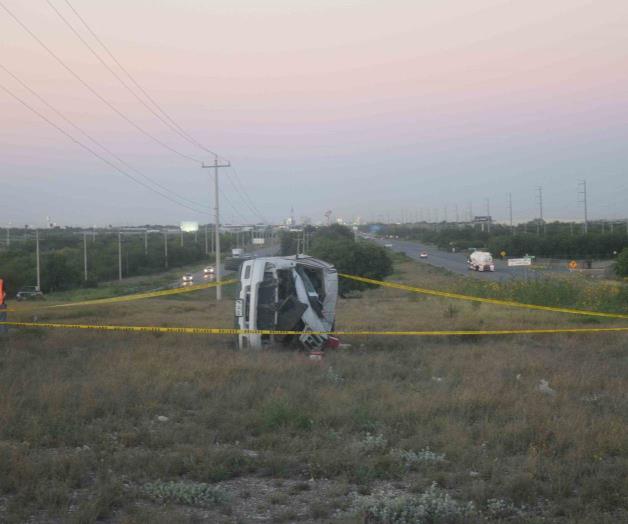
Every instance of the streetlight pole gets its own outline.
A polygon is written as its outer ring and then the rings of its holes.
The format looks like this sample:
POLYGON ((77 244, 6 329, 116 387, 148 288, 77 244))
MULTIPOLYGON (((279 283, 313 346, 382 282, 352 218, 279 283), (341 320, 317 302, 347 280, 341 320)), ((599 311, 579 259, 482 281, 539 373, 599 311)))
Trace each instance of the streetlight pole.
POLYGON ((84 254, 83 252, 84 258, 84 280, 87 281, 88 279, 88 273, 87 252, 87 233, 85 230, 83 233, 83 248, 84 254))
POLYGON ((215 232, 215 252, 216 262, 215 266, 216 284, 216 300, 219 301, 222 299, 221 276, 221 262, 220 239, 220 226, 219 203, 219 168, 226 167, 230 167, 230 162, 219 163, 217 154, 214 159, 213 165, 202 164, 202 168, 214 168, 214 172, 215 214, 214 220, 215 232))
POLYGON ((122 279, 122 239, 121 241, 122 235, 120 231, 118 234, 118 267, 119 271, 118 272, 120 282, 122 279))
POLYGON ((36 270, 37 286, 37 290, 41 290, 40 260, 40 255, 39 234, 39 230, 36 230, 36 270))
POLYGON ((587 189, 587 185, 586 180, 579 181, 581 182, 578 184, 582 186, 582 191, 578 194, 582 195, 581 203, 583 204, 584 212, 584 226, 583 230, 586 235, 588 232, 588 212, 587 189))
POLYGON ((513 220, 512 201, 512 193, 508 193, 509 213, 509 219, 511 232, 514 236, 513 220))
POLYGON ((168 268, 168 245, 167 230, 164 230, 164 246, 165 268, 168 268))
POLYGON ((208 226, 206 223, 205 228, 205 254, 207 255, 209 254, 208 235, 208 226))

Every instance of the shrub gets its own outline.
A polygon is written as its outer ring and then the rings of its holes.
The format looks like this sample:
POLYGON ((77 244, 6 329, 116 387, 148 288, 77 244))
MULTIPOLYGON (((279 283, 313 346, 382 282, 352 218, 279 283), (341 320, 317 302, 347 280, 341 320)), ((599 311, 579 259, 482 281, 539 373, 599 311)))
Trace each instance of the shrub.
POLYGON ((461 522, 475 514, 476 510, 472 502, 465 504, 459 503, 434 483, 426 491, 417 496, 402 496, 393 498, 383 495, 372 495, 361 499, 358 503, 358 508, 364 515, 367 522, 390 524, 425 524, 454 523, 461 522))
MULTIPOLYGON (((385 249, 374 244, 363 242, 356 242, 352 239, 338 238, 317 238, 313 244, 311 255, 334 264, 339 273, 345 273, 378 280, 382 280, 393 272, 393 264, 385 249)), ((346 279, 340 279, 339 294, 344 297, 348 292, 370 288, 377 286, 346 279)))
POLYGON ((210 485, 205 483, 172 482, 165 482, 160 481, 152 483, 145 484, 141 491, 150 498, 163 503, 173 503, 197 506, 209 506, 223 504, 227 501, 227 496, 223 491, 210 485))
POLYGON ((628 276, 628 247, 625 247, 620 253, 617 258, 615 266, 615 271, 618 276, 624 277, 628 276))

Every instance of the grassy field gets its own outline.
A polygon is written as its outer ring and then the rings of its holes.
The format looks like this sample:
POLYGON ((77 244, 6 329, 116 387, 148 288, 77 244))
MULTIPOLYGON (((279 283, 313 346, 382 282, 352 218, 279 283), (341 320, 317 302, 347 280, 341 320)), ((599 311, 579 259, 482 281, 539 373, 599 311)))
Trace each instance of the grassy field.
MULTIPOLYGON (((347 337, 352 349, 330 351, 322 362, 309 361, 303 354, 277 350, 260 353, 235 352, 228 337, 23 329, 0 338, 0 521, 14 522, 400 522, 549 522, 612 523, 628 521, 628 354, 626 334, 421 338, 347 337)), ((581 317, 452 301, 380 288, 339 302, 337 329, 489 329, 620 324, 581 317)), ((98 306, 38 312, 38 320, 136 325, 231 327, 233 320, 230 300, 216 305, 213 289, 197 293, 112 306, 98 306)), ((466 281, 422 265, 399 260, 392 280, 433 288, 469 292, 466 281)), ((507 294, 509 290, 493 288, 492 294, 507 294)))

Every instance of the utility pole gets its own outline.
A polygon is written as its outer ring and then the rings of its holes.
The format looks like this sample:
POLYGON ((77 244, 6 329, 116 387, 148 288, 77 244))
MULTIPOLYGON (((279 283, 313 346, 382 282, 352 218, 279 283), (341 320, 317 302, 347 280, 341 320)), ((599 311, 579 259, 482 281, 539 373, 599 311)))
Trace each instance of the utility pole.
POLYGON ((180 247, 183 247, 184 242, 183 241, 183 237, 184 233, 182 227, 180 230, 180 247))
POLYGON ((6 239, 7 250, 10 246, 10 238, 11 222, 8 223, 7 232, 7 241, 6 239))
POLYGON ((87 252, 87 232, 83 231, 83 248, 84 254, 83 252, 84 258, 84 280, 87 281, 88 279, 88 273, 87 252))
POLYGON ((215 269, 216 283, 216 300, 219 301, 222 299, 221 274, 220 231, 219 198, 219 168, 230 167, 230 162, 226 162, 219 164, 217 154, 214 159, 213 165, 202 164, 202 168, 214 168, 215 180, 214 179, 215 205, 215 237, 216 265, 215 269))
POLYGON ((36 233, 36 270, 37 286, 37 290, 41 290, 41 280, 40 271, 41 267, 40 262, 40 254, 39 235, 39 231, 37 228, 36 233))
POLYGON ((206 223, 205 228, 205 254, 208 255, 209 253, 208 234, 208 226, 206 223))
POLYGON ((583 204, 584 214, 584 224, 583 229, 585 234, 589 233, 588 232, 588 209, 587 192, 587 188, 586 179, 584 179, 579 182, 579 186, 582 186, 582 190, 578 192, 580 197, 581 195, 583 199, 578 201, 583 204))
POLYGON ((122 234, 120 231, 118 234, 118 277, 121 282, 122 279, 122 234))
POLYGON ((164 260, 165 260, 164 264, 165 268, 168 268, 168 234, 167 230, 164 230, 164 260))
POLYGON ((487 224, 487 232, 490 233, 491 229, 491 225, 490 206, 490 199, 488 198, 485 199, 486 205, 486 212, 488 221, 487 224))
POLYGON ((539 212, 539 218, 537 222, 537 235, 540 235, 540 227, 542 223, 543 225, 543 229, 545 233, 545 225, 543 217, 543 197, 542 190, 543 190, 542 186, 538 186, 537 189, 538 194, 539 212))
POLYGON ((148 253, 148 230, 145 230, 144 235, 144 248, 145 254, 147 257, 148 253))
POLYGON ((513 220, 512 203, 512 194, 508 192, 509 212, 509 220, 511 232, 514 236, 513 220))

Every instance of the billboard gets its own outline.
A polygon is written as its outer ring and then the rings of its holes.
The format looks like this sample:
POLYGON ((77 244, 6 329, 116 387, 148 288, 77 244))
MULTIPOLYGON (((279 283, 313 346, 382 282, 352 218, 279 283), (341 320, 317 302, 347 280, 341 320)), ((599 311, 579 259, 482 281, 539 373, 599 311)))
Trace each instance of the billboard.
POLYGON ((180 227, 181 231, 186 232, 195 232, 199 230, 199 226, 198 222, 184 221, 180 222, 180 227))

